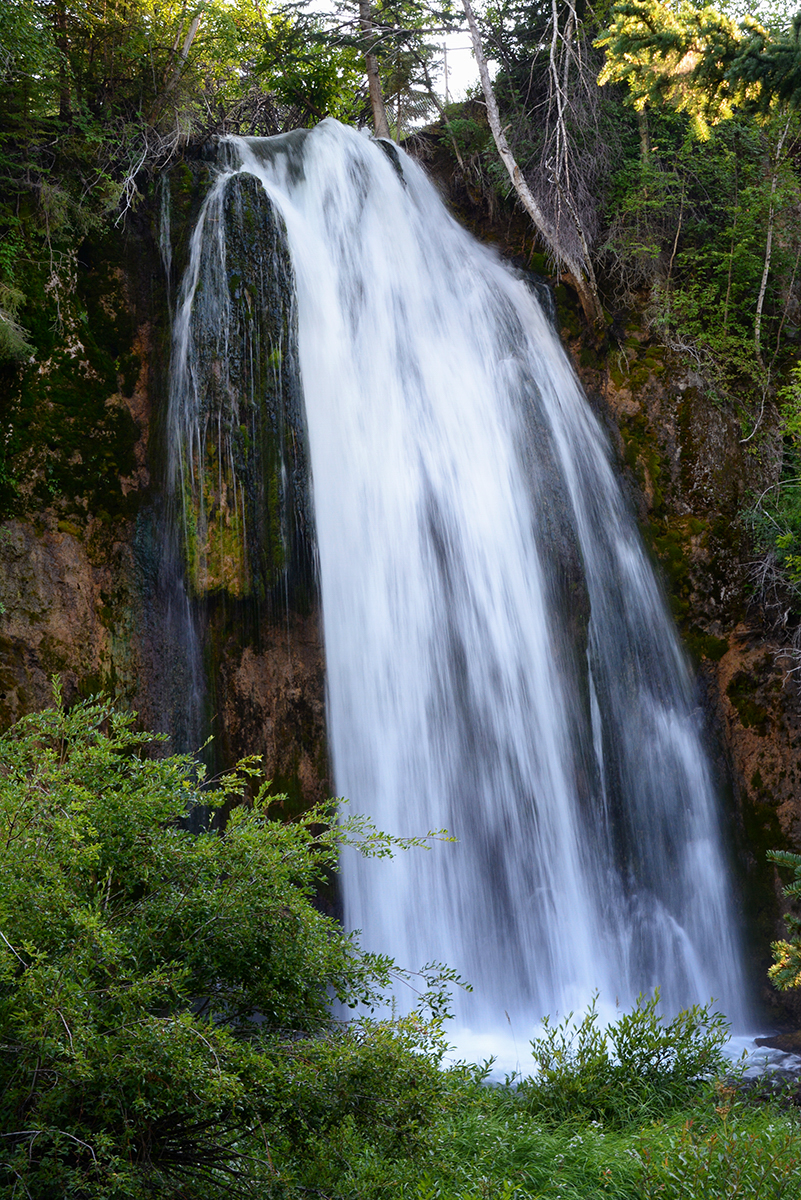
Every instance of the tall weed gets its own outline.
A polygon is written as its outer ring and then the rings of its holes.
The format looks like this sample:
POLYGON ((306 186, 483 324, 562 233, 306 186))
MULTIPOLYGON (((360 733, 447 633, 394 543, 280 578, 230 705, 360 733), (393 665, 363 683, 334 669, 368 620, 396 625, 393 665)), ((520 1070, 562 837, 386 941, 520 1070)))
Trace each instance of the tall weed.
POLYGON ((576 1023, 572 1014, 555 1026, 546 1017, 542 1034, 531 1043, 537 1074, 520 1082, 519 1088, 531 1111, 552 1124, 568 1120, 597 1121, 621 1128, 666 1114, 694 1097, 707 1079, 722 1072, 728 1063, 721 1049, 730 1036, 727 1020, 709 1006, 686 1009, 669 1021, 660 1014, 658 989, 651 998, 639 997, 635 1009, 604 1030, 599 1023, 595 999, 584 1016, 576 1023))

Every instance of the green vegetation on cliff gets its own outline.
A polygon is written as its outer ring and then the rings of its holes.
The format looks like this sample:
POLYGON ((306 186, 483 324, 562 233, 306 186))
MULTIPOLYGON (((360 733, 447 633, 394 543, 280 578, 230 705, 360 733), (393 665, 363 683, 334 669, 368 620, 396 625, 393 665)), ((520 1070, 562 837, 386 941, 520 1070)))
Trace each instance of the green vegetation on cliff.
MULTIPOLYGON (((798 107, 799 24, 791 9, 775 9, 741 23, 714 9, 637 0, 595 10, 508 0, 485 7, 482 30, 500 67, 494 83, 510 146, 541 209, 577 257, 586 245, 610 322, 606 345, 581 351, 582 366, 604 366, 616 388, 630 391, 634 407, 655 376, 683 373, 681 410, 692 391, 696 410, 729 414, 738 425, 741 495, 734 509, 724 493, 720 514, 742 547, 749 537, 762 565, 753 569, 753 592, 787 625, 781 636, 791 641, 800 613, 792 567, 801 530, 795 493, 795 440, 784 399, 801 351, 801 118, 798 107)), ((490 214, 509 191, 479 106, 449 114, 465 160, 456 175, 469 197, 482 196, 484 211, 490 214)), ((620 421, 627 456, 664 540, 677 532, 664 527, 664 462, 637 425, 644 416, 626 413, 620 421)), ((528 266, 558 275, 562 269, 530 241, 521 245, 528 266)), ((580 322, 557 288, 563 331, 573 343, 583 335, 580 322)))
POLYGON ((779 608, 784 597, 786 614, 799 609, 794 553, 801 532, 795 482, 797 456, 790 399, 801 339, 801 290, 799 286, 801 186, 798 151, 801 144, 801 16, 786 8, 768 8, 739 20, 712 8, 663 4, 658 0, 623 0, 612 7, 610 25, 596 43, 607 55, 600 81, 627 85, 627 101, 639 115, 641 183, 622 207, 630 209, 620 229, 649 230, 644 244, 667 258, 667 267, 651 271, 652 324, 665 344, 694 357, 701 381, 712 399, 737 407, 744 445, 764 463, 763 481, 745 514, 762 561, 754 575, 761 598, 779 608), (660 182, 674 181, 662 198, 650 167, 663 158, 665 122, 684 135, 673 144, 670 170, 659 163, 660 182))
POLYGON ((137 344, 136 328, 153 315, 135 292, 148 270, 131 271, 129 253, 149 261, 151 276, 158 272, 155 242, 138 206, 155 173, 181 156, 187 145, 226 132, 272 134, 334 114, 352 120, 360 104, 356 51, 314 38, 314 21, 300 29, 292 13, 248 1, 207 0, 196 5, 140 0, 93 5, 79 0, 9 0, 0 7, 0 517, 38 511, 55 501, 62 517, 78 525, 88 514, 104 518, 130 515, 136 496, 131 480, 148 385, 147 347, 137 344))
POLYGON ((772 979, 779 988, 786 991, 801 988, 801 917, 798 913, 797 905, 801 897, 801 855, 785 851, 776 851, 769 855, 770 859, 781 867, 788 869, 791 875, 791 880, 783 889, 783 895, 796 906, 795 912, 785 914, 785 918, 788 936, 773 944, 774 963, 769 972, 772 979))
POLYGON ((55 1195, 89 1200, 205 1200, 235 1196, 294 1200, 310 1194, 337 1200, 459 1200, 551 1197, 684 1200, 700 1196, 790 1199, 800 1147, 797 1121, 779 1105, 722 1079, 726 1021, 702 1008, 663 1022, 652 999, 612 1024, 607 1043, 592 1009, 581 1021, 548 1025, 531 1046, 539 1075, 516 1086, 487 1086, 485 1068, 443 1065, 449 972, 435 967, 410 978, 386 958, 367 954, 314 904, 316 884, 331 870, 344 840, 378 856, 406 847, 358 820, 331 823, 330 808, 289 824, 273 820, 267 792, 249 793, 254 763, 209 784, 189 757, 153 758, 154 740, 101 700, 57 709, 22 720, 0 740, 0 1182, 7 1196, 51 1200, 55 1195), (395 1021, 362 1019, 343 1027, 331 1018, 331 998, 371 1006, 397 974, 424 988, 415 1014, 395 1021), (214 827, 214 813, 234 803, 224 831, 214 827))

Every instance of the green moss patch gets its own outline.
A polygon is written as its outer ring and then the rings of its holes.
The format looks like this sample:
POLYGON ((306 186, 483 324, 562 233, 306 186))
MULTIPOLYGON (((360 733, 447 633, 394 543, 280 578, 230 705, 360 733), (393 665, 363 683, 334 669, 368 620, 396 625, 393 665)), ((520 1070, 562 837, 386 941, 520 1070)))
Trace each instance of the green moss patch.
POLYGON ((26 282, 27 306, 21 315, 37 349, 33 361, 9 372, 0 407, 0 422, 5 430, 0 467, 0 517, 21 514, 55 504, 63 509, 69 526, 79 527, 87 512, 108 520, 129 515, 133 501, 124 495, 120 479, 135 473, 134 448, 141 434, 123 397, 132 395, 141 365, 134 348, 134 319, 122 284, 124 246, 113 232, 96 234, 63 258, 60 285, 54 288, 45 264, 29 264, 26 282))
POLYGON ((768 712, 755 698, 757 685, 753 677, 746 672, 741 671, 734 676, 725 691, 737 712, 741 722, 745 727, 754 729, 760 736, 764 736, 768 731, 769 721, 768 712))
POLYGON ((684 640, 688 649, 695 659, 700 660, 704 659, 714 662, 720 661, 729 648, 727 640, 713 636, 694 626, 685 633, 684 640))

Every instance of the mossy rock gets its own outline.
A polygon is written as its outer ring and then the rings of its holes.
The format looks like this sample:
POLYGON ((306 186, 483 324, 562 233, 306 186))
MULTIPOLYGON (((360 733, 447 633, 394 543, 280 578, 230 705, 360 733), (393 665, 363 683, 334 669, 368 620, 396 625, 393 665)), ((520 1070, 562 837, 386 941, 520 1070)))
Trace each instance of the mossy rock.
POLYGON ((202 411, 196 416, 205 433, 190 440, 200 448, 184 484, 184 538, 189 582, 196 598, 222 591, 232 598, 250 597, 281 612, 287 602, 297 612, 308 606, 313 592, 313 533, 307 461, 305 416, 297 355, 293 273, 283 220, 254 176, 243 174, 230 177, 222 200, 226 235, 227 296, 220 300, 218 277, 201 265, 193 318, 195 369, 201 380, 202 411), (213 288, 214 312, 224 309, 226 328, 203 318, 207 289, 213 288))
POLYGON ((698 661, 706 659, 712 662, 719 662, 728 650, 729 644, 726 639, 713 636, 696 626, 693 626, 685 632, 683 640, 694 659, 698 661))
POLYGON ((36 349, 34 361, 4 373, 0 414, 10 432, 4 444, 0 469, 0 517, 24 514, 55 505, 61 508, 69 525, 80 530, 88 512, 112 521, 130 516, 138 500, 134 492, 126 496, 120 481, 135 472, 134 448, 141 434, 124 399, 131 396, 142 366, 134 349, 135 320, 124 286, 125 247, 115 231, 99 231, 62 255, 73 264, 74 276, 64 267, 64 287, 54 290, 41 263, 29 265, 25 281, 27 304, 19 316, 29 330, 36 349))
POLYGON ((761 736, 766 736, 769 726, 769 716, 767 710, 757 702, 756 695, 758 688, 758 683, 748 672, 740 671, 735 674, 726 689, 726 693, 738 714, 741 723, 746 727, 752 729, 761 736))
POLYGON ((569 290, 566 285, 560 283, 553 290, 560 330, 570 337, 576 338, 580 336, 582 331, 581 321, 578 314, 577 301, 574 293, 569 290))
POLYGON ((617 388, 621 388, 625 386, 628 379, 627 368, 624 370, 619 361, 621 356, 616 356, 610 362, 608 367, 609 375, 612 381, 617 388))

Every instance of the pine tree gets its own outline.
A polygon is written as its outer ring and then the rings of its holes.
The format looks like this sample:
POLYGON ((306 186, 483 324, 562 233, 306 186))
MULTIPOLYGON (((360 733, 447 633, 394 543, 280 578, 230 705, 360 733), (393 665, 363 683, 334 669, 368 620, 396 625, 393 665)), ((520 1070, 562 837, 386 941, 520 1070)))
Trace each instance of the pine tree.
POLYGON ((709 126, 731 116, 735 110, 766 112, 779 101, 791 108, 801 108, 801 11, 794 17, 787 32, 774 36, 750 16, 738 23, 712 8, 697 9, 683 4, 677 12, 658 0, 622 0, 612 8, 612 22, 607 32, 595 43, 606 50, 606 63, 598 82, 623 82, 628 85, 634 107, 641 111, 649 101, 668 100, 681 111, 688 111, 701 138, 708 138, 709 126))

